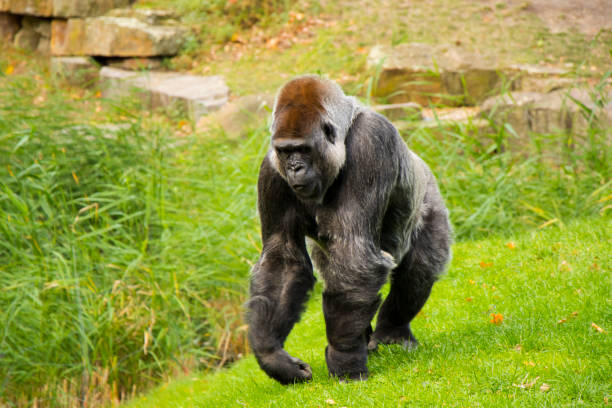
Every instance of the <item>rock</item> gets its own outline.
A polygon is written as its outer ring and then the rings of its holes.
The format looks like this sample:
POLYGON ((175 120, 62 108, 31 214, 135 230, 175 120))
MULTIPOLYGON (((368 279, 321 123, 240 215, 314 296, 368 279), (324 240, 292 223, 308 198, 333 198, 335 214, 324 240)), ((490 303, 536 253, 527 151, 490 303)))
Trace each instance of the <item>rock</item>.
POLYGON ((0 0, 0 11, 6 11, 14 14, 18 14, 48 17, 85 17, 101 15, 112 9, 119 7, 127 7, 131 2, 131 0, 0 0))
POLYGON ((390 47, 377 46, 372 49, 369 55, 367 64, 369 68, 380 69, 380 74, 374 92, 375 96, 388 98, 392 102, 397 103, 410 101, 425 105, 431 102, 436 103, 440 102, 439 94, 442 90, 442 84, 439 73, 433 64, 434 52, 433 47, 423 44, 414 43, 400 45, 394 49, 390 47))
POLYGON ((405 121, 397 123, 396 126, 400 131, 412 131, 425 128, 433 130, 441 130, 440 137, 448 137, 448 130, 459 132, 475 137, 479 137, 491 133, 491 127, 489 121, 478 117, 480 111, 480 107, 466 107, 452 108, 447 107, 443 108, 423 108, 421 111, 422 120, 418 121, 405 121))
POLYGON ((241 97, 229 103, 216 112, 202 118, 197 124, 197 130, 202 131, 218 128, 222 129, 228 137, 233 138, 241 136, 251 129, 266 123, 266 119, 270 117, 273 108, 274 100, 274 96, 270 94, 263 94, 259 95, 250 95, 241 97))
POLYGON ((149 25, 156 25, 165 24, 172 20, 176 20, 179 16, 173 12, 168 10, 152 9, 144 9, 118 8, 108 12, 106 15, 113 17, 122 17, 135 18, 149 25))
POLYGON ((73 85, 83 86, 93 84, 98 77, 99 67, 91 58, 85 57, 53 57, 51 60, 51 71, 53 75, 73 85))
POLYGON ((38 44, 36 48, 36 52, 43 55, 49 55, 50 53, 50 39, 42 36, 39 39, 38 44))
POLYGON ((17 16, 9 13, 0 12, 0 41, 12 42, 16 34, 20 28, 19 20, 17 16))
POLYGON ((131 0, 53 0, 54 5, 53 16, 62 17, 86 17, 103 15, 110 10, 120 7, 126 7, 130 5, 131 0))
POLYGON ((105 67, 99 72, 104 97, 125 97, 135 93, 139 96, 144 103, 151 108, 168 107, 183 109, 188 113, 192 120, 197 121, 203 115, 219 109, 227 103, 229 95, 229 90, 222 76, 212 76, 204 77, 184 74, 152 71, 148 72, 137 72, 105 67))
POLYGON ((469 52, 458 46, 448 45, 431 46, 417 43, 399 44, 395 47, 379 46, 373 48, 368 58, 368 68, 373 69, 380 67, 381 71, 375 92, 376 96, 385 97, 394 102, 402 102, 411 101, 426 105, 430 103, 442 103, 455 106, 474 105, 493 93, 501 85, 496 62, 491 56, 469 52))
POLYGON ((40 35, 32 29, 26 27, 22 27, 15 36, 14 43, 16 47, 24 49, 31 51, 35 51, 37 49, 40 37, 40 35))
POLYGON ((0 0, 0 11, 5 11, 14 14, 45 16, 50 17, 53 13, 53 0, 0 0))
POLYGON ((421 111, 422 107, 418 104, 413 102, 409 102, 407 103, 403 103, 384 105, 377 105, 370 107, 374 110, 388 118, 391 121, 404 119, 419 120, 423 118, 421 111))
POLYGON ((21 23, 23 28, 28 28, 36 32, 43 37, 50 38, 51 34, 51 24, 49 19, 42 18, 29 16, 24 16, 21 23))
POLYGON ((129 70, 154 70, 162 68, 162 58, 108 58, 104 60, 104 65, 114 68, 129 70))
POLYGON ((15 41, 16 45, 37 52, 41 54, 48 55, 50 51, 50 42, 51 24, 49 19, 30 16, 24 16, 22 20, 21 19, 22 30, 28 31, 28 34, 24 33, 22 38, 15 41), (16 44, 18 40, 21 44, 16 44), (32 32, 37 33, 35 35, 30 32, 32 32))
POLYGON ((570 74, 565 70, 553 67, 525 64, 516 64, 510 66, 504 70, 506 76, 510 81, 510 91, 533 92, 545 93, 560 89, 566 89, 578 84, 580 82, 566 76, 570 74))
POLYGON ((117 57, 144 57, 173 55, 177 53, 184 40, 185 29, 176 26, 162 25, 149 25, 135 18, 127 17, 108 17, 104 16, 82 19, 54 20, 52 24, 52 35, 51 48, 53 55, 83 55, 117 57))
POLYGON ((523 136, 533 133, 545 134, 556 133, 571 133, 577 135, 585 135, 589 126, 588 112, 580 105, 593 112, 593 120, 597 120, 605 127, 612 125, 612 93, 608 94, 607 98, 603 103, 603 108, 594 102, 594 97, 585 89, 576 89, 568 90, 560 90, 549 93, 521 92, 515 92, 491 98, 483 104, 481 116, 491 118, 496 124, 501 125, 508 123, 518 135, 523 136))

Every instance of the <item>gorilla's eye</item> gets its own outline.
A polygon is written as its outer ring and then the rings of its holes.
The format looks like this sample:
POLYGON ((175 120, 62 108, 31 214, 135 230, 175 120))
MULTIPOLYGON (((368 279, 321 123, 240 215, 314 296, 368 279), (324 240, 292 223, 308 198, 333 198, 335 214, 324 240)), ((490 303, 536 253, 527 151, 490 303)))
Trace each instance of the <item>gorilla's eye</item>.
POLYGON ((335 137, 336 139, 335 131, 334 127, 330 124, 328 123, 324 123, 322 127, 322 129, 324 133, 327 140, 331 143, 335 143, 335 137))

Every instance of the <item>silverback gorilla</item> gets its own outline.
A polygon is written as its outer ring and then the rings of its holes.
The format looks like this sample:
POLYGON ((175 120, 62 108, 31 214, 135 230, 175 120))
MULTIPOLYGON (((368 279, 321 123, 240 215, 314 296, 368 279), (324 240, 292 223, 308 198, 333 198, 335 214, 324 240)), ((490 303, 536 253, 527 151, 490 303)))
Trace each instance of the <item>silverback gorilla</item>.
POLYGON ((311 380, 312 374, 309 365, 283 350, 285 340, 299 318, 315 279, 305 239, 309 238, 310 253, 324 283, 323 306, 328 344, 325 355, 329 373, 341 379, 367 379, 367 352, 375 350, 378 344, 398 343, 408 347, 418 345, 409 325, 429 297, 433 284, 450 258, 451 231, 447 211, 433 175, 427 165, 407 147, 392 124, 382 116, 361 105, 353 98, 347 97, 336 83, 314 76, 303 76, 288 82, 277 94, 271 128, 271 146, 260 168, 258 184, 258 206, 261 222, 263 251, 252 271, 248 308, 249 340, 260 367, 271 377, 284 384, 311 380), (382 305, 379 292, 390 274, 390 291, 382 305), (371 322, 380 305, 375 331, 371 327, 371 322))

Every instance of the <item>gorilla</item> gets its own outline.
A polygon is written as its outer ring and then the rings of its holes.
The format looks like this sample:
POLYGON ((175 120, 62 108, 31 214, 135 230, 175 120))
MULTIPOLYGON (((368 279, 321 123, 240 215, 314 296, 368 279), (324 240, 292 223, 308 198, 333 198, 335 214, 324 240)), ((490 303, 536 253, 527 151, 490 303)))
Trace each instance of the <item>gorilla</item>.
POLYGON ((422 159, 410 151, 394 127, 387 119, 346 96, 336 83, 314 76, 302 76, 288 82, 277 94, 271 125, 271 145, 261 165, 258 181, 258 200, 263 250, 251 273, 250 297, 246 305, 250 344, 259 365, 269 376, 283 384, 310 380, 313 375, 308 364, 290 355, 283 349, 285 340, 300 317, 315 281, 311 257, 324 283, 323 307, 328 345, 324 351, 329 374, 340 379, 364 380, 368 377, 367 356, 381 344, 398 343, 411 348, 418 344, 411 330, 410 322, 424 305, 438 276, 442 273, 450 257, 451 231, 448 214, 434 176, 422 159), (379 291, 390 275, 390 293, 382 304, 379 291), (372 330, 371 321, 378 310, 377 326, 372 330))

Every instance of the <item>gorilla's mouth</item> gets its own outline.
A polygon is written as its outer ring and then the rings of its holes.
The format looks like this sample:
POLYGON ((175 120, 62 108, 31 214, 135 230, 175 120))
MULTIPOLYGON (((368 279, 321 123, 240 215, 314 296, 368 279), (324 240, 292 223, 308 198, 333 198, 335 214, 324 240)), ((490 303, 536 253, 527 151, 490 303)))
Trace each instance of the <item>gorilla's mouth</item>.
POLYGON ((291 186, 294 192, 301 198, 305 199, 309 199, 316 198, 319 192, 318 183, 315 182, 311 183, 303 183, 305 184, 296 183, 291 186))

